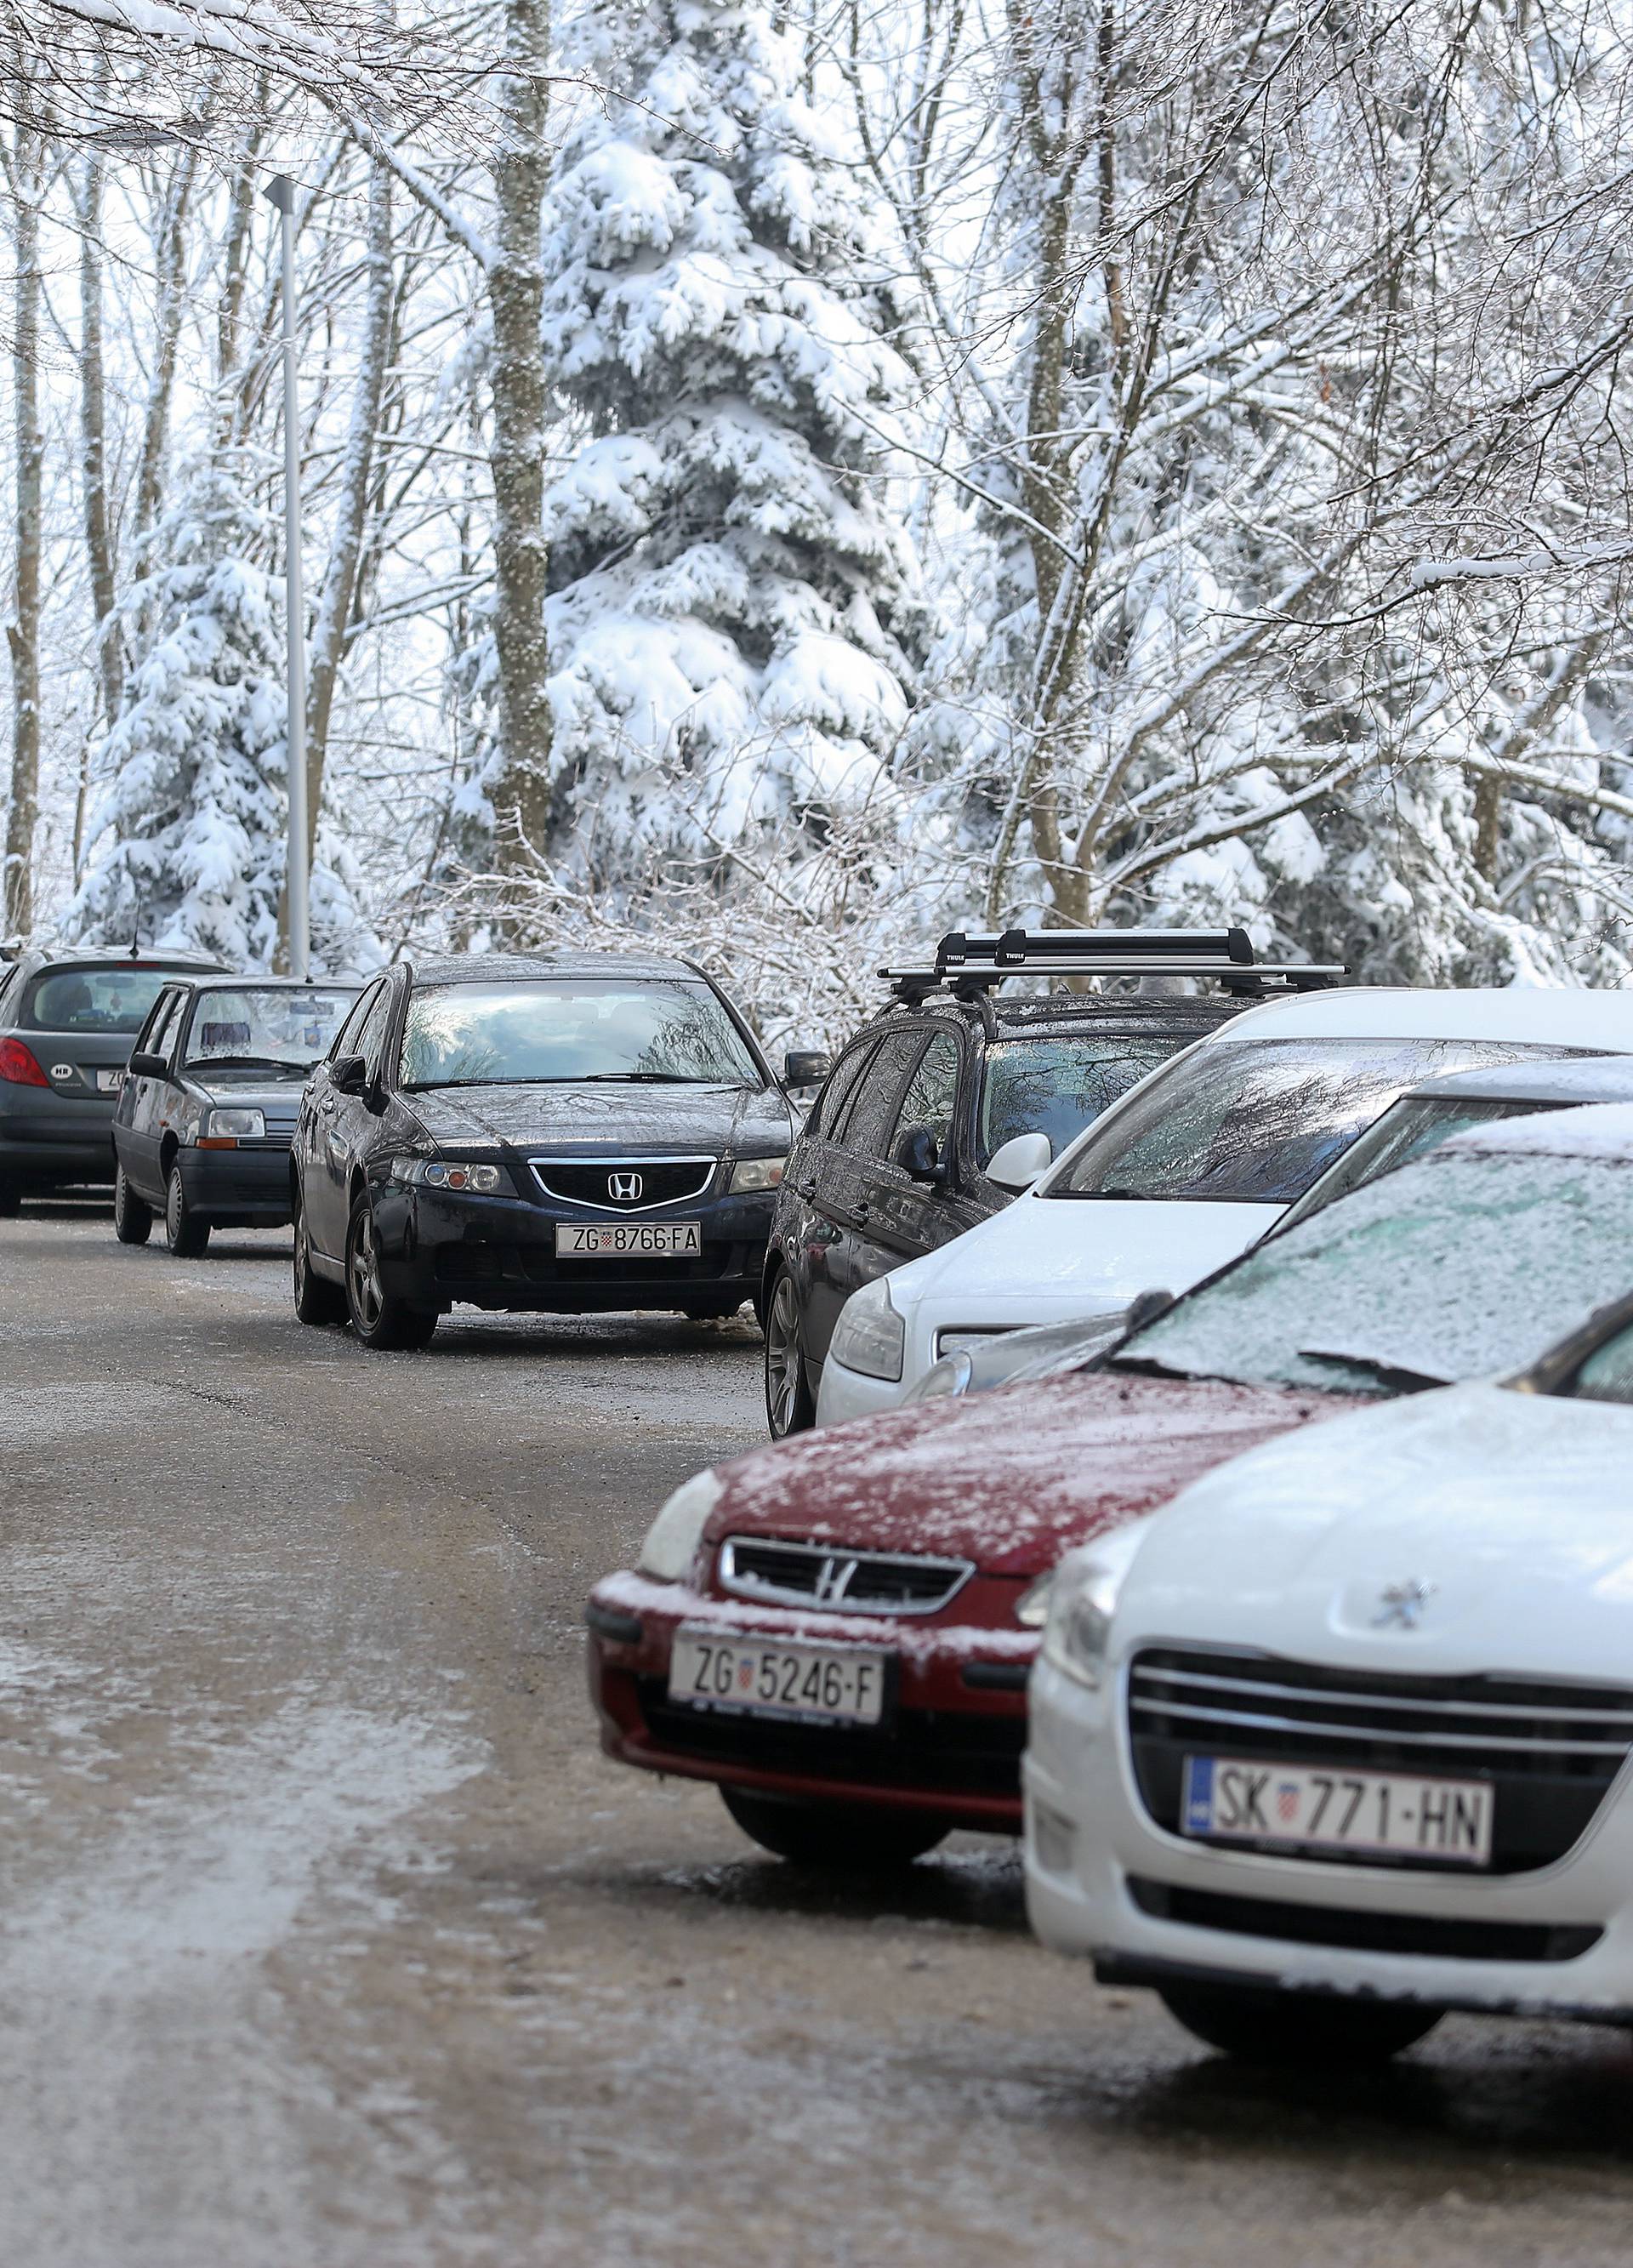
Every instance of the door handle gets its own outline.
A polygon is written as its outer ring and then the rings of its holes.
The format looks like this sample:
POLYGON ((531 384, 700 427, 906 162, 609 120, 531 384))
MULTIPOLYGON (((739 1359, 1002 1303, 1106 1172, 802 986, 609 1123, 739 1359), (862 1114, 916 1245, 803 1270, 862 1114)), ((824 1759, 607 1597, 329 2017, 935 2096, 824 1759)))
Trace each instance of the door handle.
POLYGON ((854 1225, 860 1226, 864 1226, 871 1217, 871 1208, 867 1201, 863 1201, 853 1206, 850 1217, 854 1225))
POLYGON ((806 1201, 813 1200, 816 1197, 818 1185, 815 1178, 812 1177, 795 1183, 796 1195, 806 1201))

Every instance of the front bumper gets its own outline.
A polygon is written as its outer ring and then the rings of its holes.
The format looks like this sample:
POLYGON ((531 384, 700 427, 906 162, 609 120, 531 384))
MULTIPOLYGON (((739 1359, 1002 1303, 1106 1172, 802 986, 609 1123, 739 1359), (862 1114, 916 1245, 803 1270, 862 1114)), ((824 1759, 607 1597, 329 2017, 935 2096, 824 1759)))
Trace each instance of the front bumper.
POLYGON ((836 1361, 830 1352, 823 1366, 817 1400, 816 1424, 825 1426, 900 1408, 914 1381, 910 1376, 896 1381, 886 1381, 852 1371, 836 1361))
POLYGON ((506 1196, 486 1197, 412 1189, 386 1181, 372 1191, 386 1290, 413 1305, 445 1308, 459 1303, 492 1310, 585 1313, 714 1306, 725 1312, 758 1296, 775 1197, 773 1192, 702 1199, 653 1215, 650 1226, 688 1220, 700 1225, 702 1250, 683 1257, 558 1258, 555 1247, 557 1223, 607 1225, 608 1215, 506 1196))
POLYGON ((972 1576, 954 1604, 960 1621, 915 1620, 780 1609, 621 1573, 598 1585, 587 1607, 589 1683, 607 1754, 639 1768, 818 1801, 864 1803, 936 1815, 952 1825, 1014 1835, 1020 1827, 1019 1759, 1026 1735, 1026 1675, 1036 1638, 1014 1628, 1011 1610, 1024 1583, 972 1576), (673 1635, 683 1622, 745 1637, 881 1646, 894 1656, 894 1707, 882 1729, 814 1725, 746 1712, 705 1710, 668 1700, 667 1682, 673 1635), (991 1627, 967 1619, 984 1607, 994 1610, 991 1627))
POLYGON ((184 1191, 190 1209, 213 1226, 276 1226, 291 1221, 290 1143, 268 1140, 229 1149, 184 1147, 177 1152, 184 1191))
POLYGON ((1041 1660, 1033 1675, 1031 1742, 1025 1763, 1026 1897, 1033 1930, 1054 1951, 1092 1957, 1101 1981, 1159 1985, 1184 1979, 1310 1993, 1401 1999, 1438 2008, 1633 2022, 1633 1917, 1625 1887, 1633 1877, 1633 1807, 1625 1799, 1626 1777, 1606 1799, 1590 1830, 1563 1859, 1531 1873, 1482 1876, 1339 1864, 1203 1846, 1159 1829, 1136 1793, 1120 1681, 1092 1693, 1041 1660))

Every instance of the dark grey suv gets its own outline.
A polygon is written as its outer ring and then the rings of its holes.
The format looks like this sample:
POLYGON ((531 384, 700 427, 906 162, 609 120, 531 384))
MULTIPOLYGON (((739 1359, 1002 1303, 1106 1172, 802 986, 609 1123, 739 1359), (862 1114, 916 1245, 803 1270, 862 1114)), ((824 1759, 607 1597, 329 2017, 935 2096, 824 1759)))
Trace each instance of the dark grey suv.
POLYGON ((167 976, 181 971, 207 970, 218 965, 201 958, 106 951, 49 952, 30 949, 0 972, 0 1214, 15 1214, 23 1197, 74 1185, 106 1186, 114 1181, 111 1121, 132 1044, 167 976))

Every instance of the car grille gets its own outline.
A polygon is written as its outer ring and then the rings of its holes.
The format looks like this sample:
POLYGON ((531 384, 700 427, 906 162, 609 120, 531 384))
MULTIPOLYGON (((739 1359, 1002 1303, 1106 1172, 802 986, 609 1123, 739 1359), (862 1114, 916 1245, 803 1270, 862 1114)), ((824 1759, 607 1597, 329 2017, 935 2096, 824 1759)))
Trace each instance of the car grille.
POLYGON ((559 1202, 621 1215, 645 1212, 700 1198, 709 1190, 718 1160, 711 1156, 675 1159, 614 1159, 593 1160, 531 1160, 532 1170, 544 1195, 559 1202))
POLYGON ((798 1774, 871 1786, 936 1790, 956 1795, 1019 1798, 1020 1758, 1026 1737, 1025 1714, 898 1710, 886 1727, 879 1729, 806 1725, 717 1713, 671 1701, 662 1680, 639 1680, 639 1698, 651 1738, 660 1747, 720 1764, 798 1774))
POLYGON ((718 1577, 724 1589, 739 1595, 836 1611, 905 1615, 934 1613, 946 1605, 974 1571, 972 1562, 907 1555, 887 1555, 809 1543, 732 1536, 721 1545, 718 1577))
MULTIPOLYGON (((1210 1649, 1149 1648, 1131 1666, 1128 1708, 1136 1779, 1144 1807, 1160 1827, 1179 1833, 1186 1756, 1211 1753, 1276 1763, 1314 1763, 1490 1781, 1495 1791, 1491 1873, 1515 1873, 1545 1866, 1563 1856, 1585 1832, 1633 1745, 1633 1690, 1498 1676, 1427 1677, 1335 1669, 1269 1656, 1210 1649)), ((1321 1852, 1322 1862, 1445 1871, 1448 1863, 1433 1855, 1321 1852)))
POLYGON ((1579 1958, 1598 1942, 1604 1932, 1597 1926, 1495 1922, 1312 1906, 1171 1887, 1138 1877, 1129 1878, 1128 1890, 1138 1910, 1155 1918, 1226 1933, 1347 1950, 1455 1959, 1554 1962, 1579 1958))

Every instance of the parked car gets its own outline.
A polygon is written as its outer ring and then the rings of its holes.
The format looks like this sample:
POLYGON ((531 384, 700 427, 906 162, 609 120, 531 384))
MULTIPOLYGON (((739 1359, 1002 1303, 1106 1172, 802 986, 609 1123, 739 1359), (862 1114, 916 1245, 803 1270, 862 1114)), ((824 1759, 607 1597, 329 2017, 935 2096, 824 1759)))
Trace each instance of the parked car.
MULTIPOLYGON (((1209 2044, 1257 2059, 1343 2063, 1394 2054, 1454 2008, 1633 2023, 1633 1587, 1629 1586, 1629 1462, 1633 1460, 1633 1299, 1625 1296, 1518 1374, 1365 1410, 1309 1438, 1291 1434, 1220 1467, 1151 1518, 1070 1556, 1061 1571, 1032 1695, 1026 1861, 1033 1926, 1056 1950, 1092 1955, 1103 1982, 1154 1986, 1179 2021, 1209 2044)), ((1633 1278, 1633 1109, 1623 1108, 1533 1153, 1570 1178, 1633 1278)), ((1551 1240, 1514 1222, 1521 1250, 1490 1286, 1520 1300, 1553 1267, 1551 1240)), ((1489 1247, 1506 1244, 1512 1223, 1499 1212, 1483 1226, 1489 1247)))
POLYGON ((953 1826, 1017 1830, 1026 1683, 1056 1564, 1068 1548, 1125 1526, 1234 1454, 1357 1406, 1527 1363, 1633 1278, 1633 1124, 1624 1111, 1600 1108, 1469 1130, 1247 1255, 1170 1307, 1089 1370, 967 1399, 947 1398, 754 1451, 687 1482, 659 1511, 634 1568, 598 1584, 588 1604, 590 1680, 606 1752, 633 1766, 716 1781, 738 1822, 768 1848, 812 1861, 884 1863, 927 1850, 953 1826))
POLYGON ((451 1306, 573 1313, 661 1307, 698 1317, 728 1315, 759 1292, 773 1208, 795 1123, 795 1112, 739 1012, 704 971, 680 960, 547 953, 401 963, 384 971, 359 999, 305 1092, 294 1147, 295 1308, 305 1323, 346 1322, 371 1348, 423 1346, 451 1306))
POLYGON ((1633 1050, 1633 993, 1523 990, 1445 991, 1354 988, 1266 1005, 1213 1032, 1131 1090, 1025 1196, 954 1242, 854 1294, 838 1321, 821 1378, 817 1416, 825 1424, 898 1406, 939 1355, 981 1336, 1043 1322, 1116 1313, 1143 1289, 1183 1290, 1253 1244, 1399 1094, 1432 1075, 1519 1058, 1633 1050))
MULTIPOLYGON (((1599 1101, 1633 1101, 1633 1057, 1596 1057, 1541 1060, 1528 1057, 1497 1067, 1461 1072, 1424 1082, 1401 1097, 1265 1233, 1276 1236, 1351 1189, 1400 1167, 1467 1127, 1599 1101)), ((1144 1302, 1154 1297, 1166 1307, 1165 1295, 1146 1292, 1126 1310, 1012 1330, 969 1342, 938 1358, 903 1397, 903 1407, 943 1395, 988 1391, 1005 1383, 1057 1375, 1083 1366, 1133 1326, 1144 1302)))
POLYGON ((0 1215, 16 1214, 24 1197, 69 1187, 108 1185, 114 1175, 109 1130, 130 1048, 167 975, 207 970, 217 965, 196 956, 99 951, 51 952, 29 949, 0 964, 0 1215))
POLYGON ((114 1233, 122 1244, 145 1244, 157 1211, 163 1219, 169 1250, 180 1257, 202 1254, 214 1227, 276 1226, 291 1220, 291 1151, 303 1086, 357 997, 358 986, 257 977, 188 976, 165 984, 136 1038, 114 1117, 114 1233))
MULTIPOLYGON (((1286 976, 1257 965, 1247 932, 1023 932, 989 938, 949 935, 927 969, 885 971, 895 998, 842 1052, 805 1125, 777 1202, 761 1302, 765 1322, 765 1395, 769 1432, 777 1440, 809 1426, 832 1330, 848 1298, 923 1256, 933 1254, 1000 1211, 1114 1101, 1159 1064, 1235 1017, 1286 976), (1153 998, 1054 990, 1041 998, 1011 998, 997 989, 1012 976, 1059 982, 1087 974, 1100 979, 1203 979, 1223 988, 1210 996, 1153 998)), ((1298 981, 1323 983, 1342 971, 1307 969, 1298 981)))

